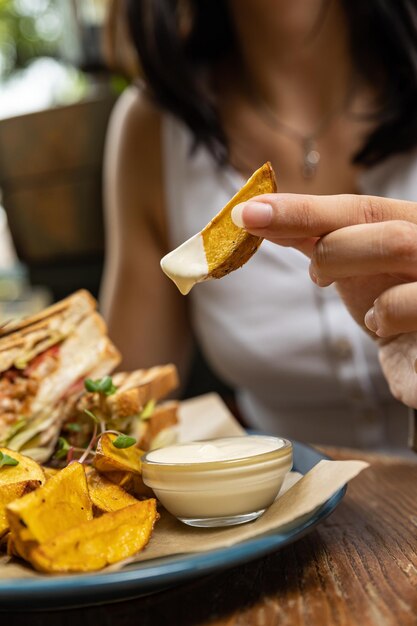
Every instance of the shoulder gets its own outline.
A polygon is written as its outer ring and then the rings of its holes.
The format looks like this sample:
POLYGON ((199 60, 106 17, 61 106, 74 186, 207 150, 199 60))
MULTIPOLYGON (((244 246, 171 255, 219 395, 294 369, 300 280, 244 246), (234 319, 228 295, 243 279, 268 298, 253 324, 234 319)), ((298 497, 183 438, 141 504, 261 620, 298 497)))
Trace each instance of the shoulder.
POLYGON ((160 125, 161 114, 158 108, 154 106, 146 92, 145 88, 138 85, 131 85, 122 94, 118 99, 112 113, 111 120, 111 126, 121 132, 128 132, 139 133, 147 135, 160 125))
POLYGON ((151 102, 144 90, 139 87, 132 86, 125 90, 118 100, 113 110, 110 121, 107 138, 107 152, 120 158, 122 156, 125 162, 131 159, 134 163, 143 162, 144 166, 154 165, 161 153, 160 145, 161 141, 161 113, 151 102))
POLYGON ((105 155, 105 182, 106 204, 121 218, 125 217, 136 222, 149 217, 159 230, 163 228, 163 171, 161 137, 161 113, 152 103, 142 88, 131 85, 119 98, 112 113, 107 133, 105 155))

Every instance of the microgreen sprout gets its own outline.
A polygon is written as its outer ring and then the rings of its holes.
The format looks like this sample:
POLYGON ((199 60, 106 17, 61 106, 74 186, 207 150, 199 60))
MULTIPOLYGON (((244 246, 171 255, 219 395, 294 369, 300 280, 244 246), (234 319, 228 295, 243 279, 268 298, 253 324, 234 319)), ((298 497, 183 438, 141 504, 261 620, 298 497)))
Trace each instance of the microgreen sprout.
POLYGON ((19 464, 19 461, 6 454, 2 452, 0 452, 0 468, 4 466, 15 466, 19 464))
POLYGON ((68 465, 73 459, 75 452, 84 453, 84 449, 79 447, 71 446, 67 440, 63 437, 59 437, 58 442, 57 450, 54 454, 54 458, 61 459, 65 458, 68 465))
POLYGON ((103 433, 106 429, 106 424, 104 420, 96 415, 91 411, 87 409, 84 409, 84 413, 89 417, 92 419, 94 424, 100 427, 100 432, 103 433))
POLYGON ((132 437, 128 436, 124 434, 119 434, 116 439, 112 441, 113 446, 119 449, 123 449, 128 448, 132 446, 136 443, 136 439, 132 437))
POLYGON ((85 379, 84 384, 87 391, 99 393, 104 395, 109 396, 113 394, 117 391, 117 387, 113 383, 111 376, 106 376, 100 379, 94 380, 90 378, 85 379))
POLYGON ((59 437, 58 442, 58 447, 56 452, 55 453, 55 458, 59 459, 66 458, 71 447, 67 440, 63 437, 59 437))
POLYGON ((87 459, 89 454, 91 453, 96 442, 97 436, 98 425, 102 422, 89 410, 85 409, 84 411, 93 421, 94 425, 93 429, 93 433, 89 443, 79 460, 80 463, 82 463, 87 459))
POLYGON ((84 409, 84 413, 90 417, 92 419, 95 424, 99 424, 101 420, 91 411, 87 409, 84 409))
POLYGON ((73 422, 75 423, 68 423, 65 425, 65 429, 68 431, 73 432, 81 432, 82 429, 80 424, 73 422))
MULTIPOLYGON (((85 463, 90 455, 95 455, 94 448, 101 437, 105 434, 112 434, 117 437, 111 442, 117 449, 124 449, 132 446, 136 443, 136 439, 120 432, 116 430, 106 429, 104 420, 99 418, 91 410, 84 409, 85 414, 93 420, 93 432, 90 441, 85 449, 72 446, 69 443, 64 437, 59 437, 58 442, 58 448, 55 454, 55 458, 60 459, 66 457, 68 463, 72 461, 75 452, 82 452, 78 462, 85 463), (101 432, 98 435, 98 429, 100 425, 101 432)), ((75 424, 70 424, 67 426, 78 426, 75 424)), ((69 429, 77 432, 78 428, 73 429, 69 429)))
POLYGON ((116 439, 111 442, 116 448, 121 449, 127 448, 132 446, 136 443, 136 439, 121 433, 118 431, 109 429, 105 429, 105 424, 104 420, 100 419, 92 412, 85 408, 84 412, 93 420, 94 424, 93 434, 89 443, 79 460, 82 464, 87 458, 89 454, 94 454, 93 449, 102 435, 107 434, 112 434, 116 435, 116 439), (98 424, 101 428, 101 431, 97 436, 98 424))

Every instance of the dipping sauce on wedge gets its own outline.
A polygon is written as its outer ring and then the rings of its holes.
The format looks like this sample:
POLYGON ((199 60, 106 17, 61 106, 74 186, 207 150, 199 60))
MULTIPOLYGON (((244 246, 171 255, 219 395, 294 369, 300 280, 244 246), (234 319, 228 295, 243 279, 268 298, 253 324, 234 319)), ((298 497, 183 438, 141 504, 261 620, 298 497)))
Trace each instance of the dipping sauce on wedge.
POLYGON ((161 259, 160 265, 163 271, 176 285, 180 292, 184 295, 188 294, 195 284, 204 280, 207 276, 209 271, 203 239, 200 232, 184 242, 184 243, 161 259))

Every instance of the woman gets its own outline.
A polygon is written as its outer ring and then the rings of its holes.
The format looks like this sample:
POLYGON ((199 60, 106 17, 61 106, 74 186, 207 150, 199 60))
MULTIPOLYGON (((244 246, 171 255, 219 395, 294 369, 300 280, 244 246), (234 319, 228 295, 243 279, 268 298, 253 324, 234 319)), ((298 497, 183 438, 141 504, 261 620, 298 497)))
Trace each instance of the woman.
POLYGON ((417 199, 416 189, 410 181, 417 157, 411 151, 417 143, 416 104, 415 32, 412 1, 368 0, 246 0, 177 2, 132 0, 129 5, 130 27, 149 89, 130 88, 119 101, 110 126, 106 162, 106 184, 108 251, 103 290, 103 303, 112 336, 124 354, 126 367, 173 361, 186 373, 189 356, 191 327, 213 369, 236 389, 239 408, 247 423, 285 436, 316 442, 379 447, 405 444, 406 419, 391 398, 383 380, 372 341, 353 323, 334 289, 322 291, 311 284, 305 271, 307 260, 294 250, 283 250, 266 242, 246 267, 222 280, 199 285, 184 299, 160 271, 159 260, 168 251, 202 228, 260 164, 270 159, 277 174, 280 191, 315 194, 368 193, 417 199))

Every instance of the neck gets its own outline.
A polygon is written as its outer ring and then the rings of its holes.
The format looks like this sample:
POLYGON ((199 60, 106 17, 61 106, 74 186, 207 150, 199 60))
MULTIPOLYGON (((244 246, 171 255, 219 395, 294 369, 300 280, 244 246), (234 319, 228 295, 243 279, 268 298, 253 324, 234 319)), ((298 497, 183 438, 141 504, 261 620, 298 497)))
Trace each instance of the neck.
POLYGON ((324 115, 339 105, 345 97, 351 85, 353 71, 349 50, 348 31, 345 16, 339 0, 323 0, 316 2, 309 0, 282 0, 282 9, 279 13, 279 23, 267 20, 261 25, 259 21, 263 17, 257 14, 258 24, 254 24, 255 16, 249 15, 246 3, 239 4, 240 9, 235 11, 235 22, 240 50, 240 59, 248 88, 264 101, 279 115, 288 120, 299 121, 302 128, 309 129, 324 115))

